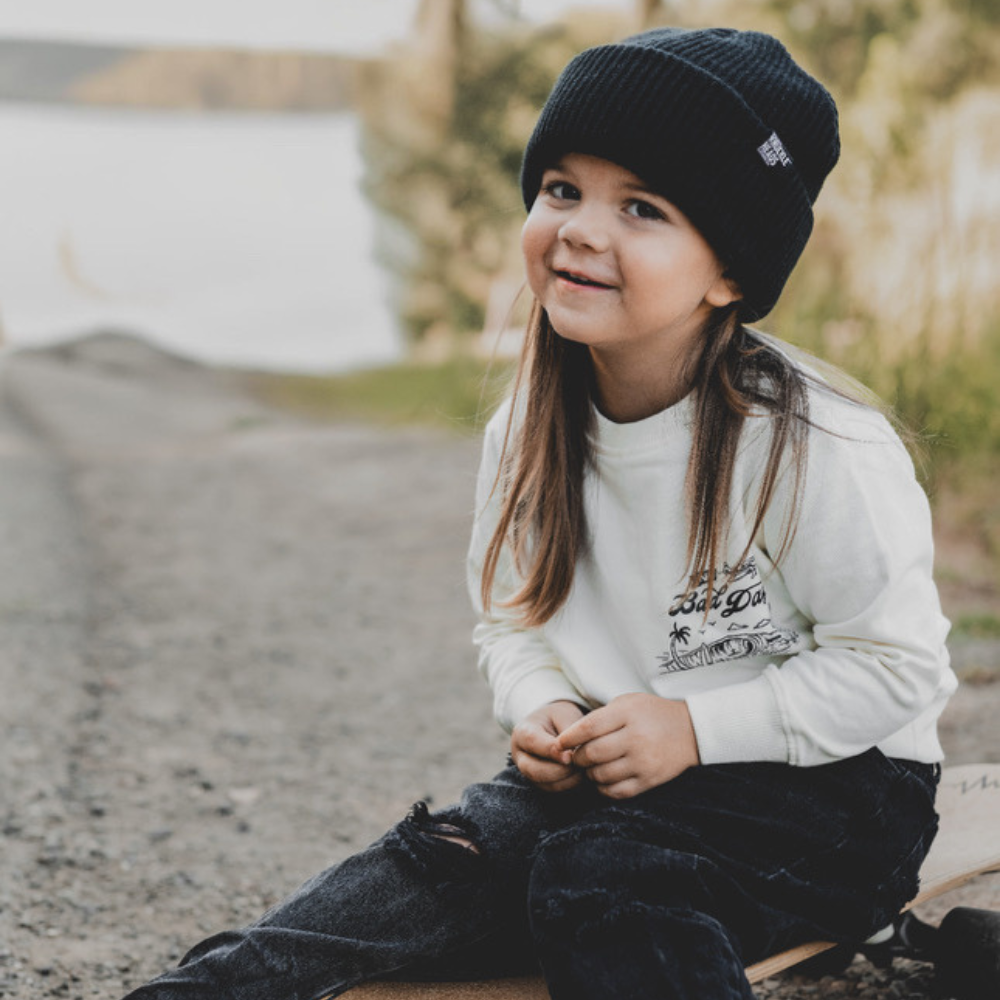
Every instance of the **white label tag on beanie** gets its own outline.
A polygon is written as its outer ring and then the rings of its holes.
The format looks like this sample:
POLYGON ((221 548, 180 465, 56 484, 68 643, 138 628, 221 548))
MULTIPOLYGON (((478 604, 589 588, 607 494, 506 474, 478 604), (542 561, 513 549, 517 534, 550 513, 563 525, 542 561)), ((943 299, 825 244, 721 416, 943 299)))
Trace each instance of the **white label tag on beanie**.
POLYGON ((772 132, 771 136, 758 148, 758 152, 767 166, 771 167, 779 165, 790 166, 792 161, 776 132, 772 132))

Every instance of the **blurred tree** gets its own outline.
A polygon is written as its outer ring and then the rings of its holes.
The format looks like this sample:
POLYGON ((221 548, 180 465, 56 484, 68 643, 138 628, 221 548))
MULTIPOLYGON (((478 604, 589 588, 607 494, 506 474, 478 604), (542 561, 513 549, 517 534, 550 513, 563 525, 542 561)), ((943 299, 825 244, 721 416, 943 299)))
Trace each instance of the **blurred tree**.
POLYGON ((857 373, 893 403, 912 426, 933 430, 953 456, 1000 452, 1000 421, 995 408, 982 409, 985 388, 1000 381, 1000 19, 975 1, 948 3, 941 0, 823 0, 766 0, 789 18, 786 40, 820 73, 839 99, 844 156, 818 201, 816 232, 771 323, 814 350, 857 373), (850 33, 848 15, 856 16, 857 34, 850 33))
POLYGON ((417 110, 427 121, 439 125, 441 138, 446 134, 453 114, 456 88, 461 76, 461 64, 465 54, 466 34, 466 12, 464 0, 421 0, 416 17, 413 36, 413 47, 423 70, 408 81, 417 89, 409 91, 408 100, 422 106, 417 110))
POLYGON ((574 16, 572 27, 559 24, 537 32, 513 20, 505 30, 487 33, 471 27, 461 0, 423 0, 414 37, 362 73, 360 90, 367 169, 365 189, 381 216, 380 257, 395 278, 397 311, 415 342, 449 348, 458 336, 481 330, 492 285, 503 275, 519 271, 516 233, 524 219, 518 180, 521 154, 536 115, 562 65, 581 48, 610 38, 631 26, 622 16, 574 16))
POLYGON ((661 23, 665 16, 667 5, 664 0, 636 0, 636 20, 639 27, 644 28, 661 23))

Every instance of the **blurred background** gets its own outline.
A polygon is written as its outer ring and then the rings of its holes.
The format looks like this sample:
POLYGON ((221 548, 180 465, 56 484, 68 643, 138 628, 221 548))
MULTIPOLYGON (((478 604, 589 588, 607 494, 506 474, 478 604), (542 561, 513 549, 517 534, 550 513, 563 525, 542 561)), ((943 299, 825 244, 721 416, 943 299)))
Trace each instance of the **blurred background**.
POLYGON ((126 331, 202 361, 287 374, 265 383, 271 399, 316 413, 420 414, 424 396, 450 418, 466 419, 478 408, 489 356, 507 356, 525 309, 517 241, 523 213, 516 179, 522 146, 555 75, 575 51, 656 24, 724 24, 773 32, 833 91, 841 108, 844 155, 821 197, 813 241, 766 329, 838 363, 873 386, 923 438, 926 480, 939 511, 941 542, 962 557, 944 560, 941 571, 961 607, 960 628, 999 637, 1000 439, 1000 7, 996 0, 475 0, 238 0, 138 4, 127 0, 2 0, 0 12, 0 330, 8 346, 36 345, 102 330, 126 331))
MULTIPOLYGON (((911 428, 935 511, 936 569, 961 685, 941 724, 951 762, 1000 761, 1000 406, 1000 0, 0 0, 0 509, 0 997, 116 997, 178 960, 198 938, 254 918, 307 875, 371 842, 419 797, 441 805, 503 762, 506 745, 475 667, 463 570, 479 449, 474 432, 507 382, 526 305, 517 240, 524 216, 517 179, 522 148, 557 72, 577 50, 661 23, 750 27, 773 32, 834 91, 842 111, 843 159, 820 195, 815 235, 766 330, 831 360, 872 385, 911 428)), ((931 996, 922 971, 855 964, 846 979, 818 987, 828 1000, 871 995, 931 996)), ((973 887, 965 905, 998 906, 996 877, 973 887)), ((760 990, 770 1000, 804 995, 792 979, 760 990)))

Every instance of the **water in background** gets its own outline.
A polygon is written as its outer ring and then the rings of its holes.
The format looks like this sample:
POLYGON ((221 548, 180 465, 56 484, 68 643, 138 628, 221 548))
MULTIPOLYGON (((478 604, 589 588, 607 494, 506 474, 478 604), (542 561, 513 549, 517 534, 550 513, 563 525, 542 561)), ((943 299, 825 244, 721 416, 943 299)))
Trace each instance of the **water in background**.
POLYGON ((201 115, 0 104, 0 323, 8 346, 33 345, 108 327, 138 333, 180 353, 206 361, 285 370, 333 370, 384 362, 401 356, 401 338, 389 308, 384 278, 373 258, 374 218, 358 187, 362 172, 356 119, 349 115, 201 115))

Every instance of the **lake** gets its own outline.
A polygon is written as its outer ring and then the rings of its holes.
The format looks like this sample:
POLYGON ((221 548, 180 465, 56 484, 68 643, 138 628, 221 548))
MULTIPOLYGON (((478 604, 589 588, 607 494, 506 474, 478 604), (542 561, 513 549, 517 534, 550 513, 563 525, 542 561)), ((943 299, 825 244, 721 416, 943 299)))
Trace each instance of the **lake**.
POLYGON ((401 356, 401 336, 388 303, 388 282, 374 260, 374 216, 360 191, 359 125, 354 115, 198 114, 0 104, 0 322, 7 345, 36 345, 108 327, 136 332, 179 353, 205 361, 278 370, 340 370, 391 361, 401 356))

